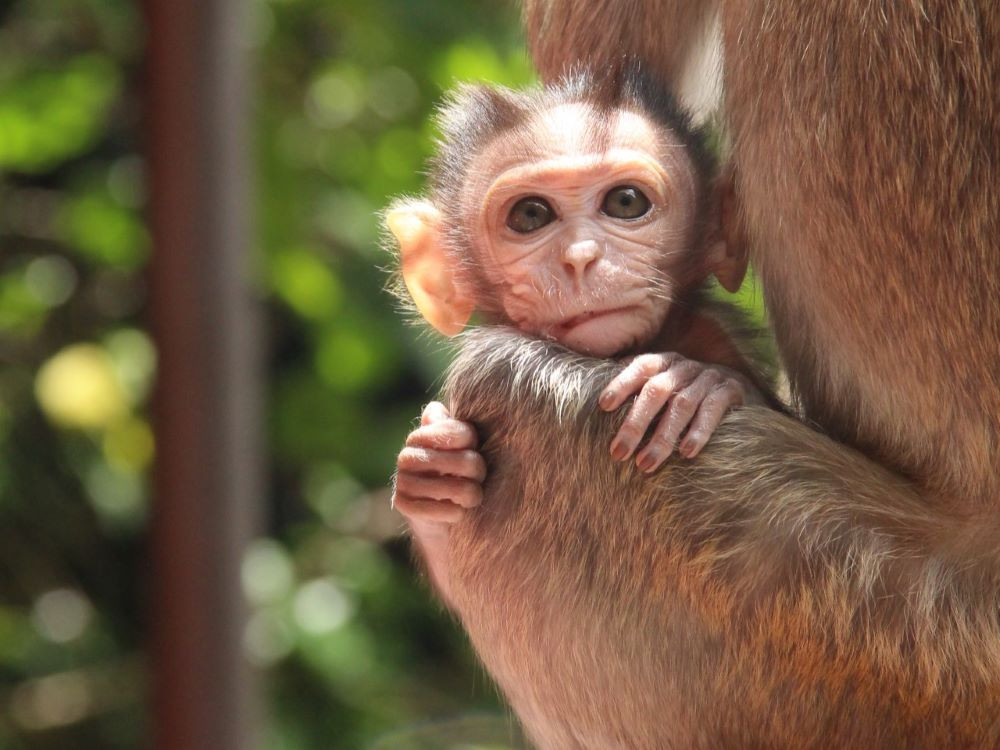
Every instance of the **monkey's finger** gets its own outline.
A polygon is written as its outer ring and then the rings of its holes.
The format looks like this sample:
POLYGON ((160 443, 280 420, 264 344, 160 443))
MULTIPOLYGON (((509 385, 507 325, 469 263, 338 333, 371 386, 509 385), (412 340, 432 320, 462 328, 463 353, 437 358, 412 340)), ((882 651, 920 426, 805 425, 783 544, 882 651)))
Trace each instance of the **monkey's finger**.
POLYGON ((409 519, 417 521, 431 521, 450 524, 461 520, 466 512, 465 508, 452 503, 413 497, 397 491, 393 498, 393 507, 409 519))
POLYGON ((731 381, 727 381, 711 392, 702 403, 678 449, 679 453, 688 458, 693 458, 699 454, 730 409, 743 403, 742 390, 738 385, 731 381))
POLYGON ((697 363, 685 360, 677 365, 648 379, 630 409, 611 445, 611 456, 617 460, 625 460, 630 457, 637 447, 651 424, 673 395, 680 389, 688 385, 696 376, 701 366, 697 363))
POLYGON ((681 359, 679 355, 672 353, 659 353, 655 354, 642 354, 633 358, 619 374, 615 376, 605 388, 599 399, 599 406, 606 411, 612 411, 618 408, 631 395, 639 391, 648 380, 659 373, 667 371, 670 367, 681 359))
POLYGON ((397 460, 397 470, 420 474, 448 475, 473 480, 481 483, 486 477, 486 465, 482 456, 474 450, 443 451, 417 447, 406 447, 400 453, 397 460))
POLYGON ((636 457, 636 463, 639 469, 647 473, 655 471, 672 454, 681 434, 690 423, 699 407, 713 389, 721 382, 722 378, 716 371, 710 369, 703 371, 686 387, 671 398, 669 405, 646 446, 636 457))
POLYGON ((426 425, 450 419, 451 415, 443 403, 436 401, 432 401, 425 406, 421 414, 421 425, 426 425))
POLYGON ((445 476, 427 476, 406 471, 400 471, 396 477, 396 492, 410 496, 435 501, 450 501, 460 506, 467 508, 478 506, 482 500, 482 489, 479 483, 468 479, 445 476))
POLYGON ((407 447, 413 446, 441 450, 451 450, 474 449, 478 446, 478 437, 474 428, 471 424, 450 418, 418 427, 407 436, 405 443, 407 447))

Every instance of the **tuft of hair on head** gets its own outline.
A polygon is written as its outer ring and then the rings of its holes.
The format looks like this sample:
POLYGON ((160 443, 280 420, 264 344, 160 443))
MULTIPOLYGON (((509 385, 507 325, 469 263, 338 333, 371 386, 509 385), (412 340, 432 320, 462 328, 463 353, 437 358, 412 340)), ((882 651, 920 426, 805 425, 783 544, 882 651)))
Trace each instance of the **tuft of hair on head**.
POLYGON ((591 69, 575 75, 582 75, 584 80, 582 84, 589 93, 587 101, 600 113, 609 114, 617 110, 630 111, 642 115, 654 123, 669 128, 686 149, 698 175, 705 184, 714 176, 717 170, 717 161, 710 145, 710 139, 707 127, 696 127, 689 112, 682 107, 676 97, 633 56, 623 56, 616 64, 600 70, 591 69))
POLYGON ((582 104, 592 107, 597 115, 593 126, 600 128, 610 121, 609 115, 618 109, 633 112, 671 130, 686 149, 702 184, 708 184, 715 175, 717 167, 706 128, 694 127, 691 118, 665 86, 647 72, 641 63, 633 57, 623 56, 618 64, 599 69, 577 65, 549 85, 520 91, 493 84, 461 84, 448 94, 437 110, 435 121, 440 135, 428 167, 433 201, 445 214, 457 209, 457 197, 476 157, 498 137, 528 125, 536 116, 561 105, 582 104))
MULTIPOLYGON (((608 141, 614 112, 630 111, 669 131, 682 143, 694 167, 700 188, 698 216, 705 216, 710 186, 717 168, 705 129, 693 127, 692 120, 670 92, 633 57, 623 56, 618 64, 599 69, 577 65, 549 84, 517 91, 497 84, 462 83, 449 92, 436 110, 435 123, 439 134, 427 169, 431 202, 440 215, 442 249, 450 255, 456 276, 473 294, 484 310, 496 305, 495 289, 482 278, 482 270, 469 252, 472 242, 462 211, 464 190, 477 159, 497 138, 529 128, 539 116, 559 106, 581 104, 594 110, 591 124, 596 142, 608 141)), ((392 268, 387 287, 411 318, 414 307, 397 267, 392 268)), ((386 232, 383 243, 392 255, 397 246, 386 232)), ((404 201, 395 203, 393 208, 405 205, 404 201)))

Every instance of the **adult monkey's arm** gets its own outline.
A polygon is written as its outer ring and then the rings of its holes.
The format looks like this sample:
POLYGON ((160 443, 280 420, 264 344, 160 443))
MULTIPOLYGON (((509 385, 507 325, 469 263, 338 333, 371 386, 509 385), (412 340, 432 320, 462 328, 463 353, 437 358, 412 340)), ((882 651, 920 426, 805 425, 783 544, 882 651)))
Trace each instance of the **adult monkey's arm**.
POLYGON ((631 53, 675 85, 701 25, 718 9, 722 36, 724 110, 742 208, 778 341, 793 389, 807 417, 834 437, 914 480, 925 501, 975 523, 1000 511, 1000 193, 1000 96, 1000 5, 992 0, 926 0, 918 4, 807 0, 733 0, 717 3, 658 0, 525 0, 524 19, 532 54, 545 79, 579 59, 593 65, 612 64, 631 53))
MULTIPOLYGON (((919 3, 748 1, 722 3, 725 108, 742 205, 784 360, 805 414, 840 444, 774 412, 747 409, 730 417, 696 463, 675 462, 652 483, 607 459, 606 446, 616 424, 589 401, 612 374, 593 361, 580 368, 548 351, 532 363, 502 341, 472 346, 456 367, 449 396, 457 417, 478 422, 492 466, 483 505, 452 531, 452 600, 484 661, 539 744, 547 750, 754 747, 995 747, 1000 745, 1000 572, 997 509, 1000 499, 1000 190, 1000 98, 1000 6, 987 0, 931 0, 919 3), (892 474, 841 443, 856 446, 892 474)), ((709 5, 696 3, 529 0, 524 15, 533 53, 544 78, 580 57, 598 66, 634 54, 675 82, 709 5)))
POLYGON ((450 530, 451 601, 483 660, 540 748, 547 750, 661 750, 665 748, 890 748, 995 747, 1000 740, 1000 567, 997 524, 969 530, 923 502, 908 484, 859 455, 774 411, 748 407, 729 416, 698 460, 672 462, 653 478, 610 460, 606 451, 618 420, 596 408, 597 395, 618 367, 511 333, 481 330, 468 335, 445 392, 455 417, 475 423, 490 470, 483 503, 450 530))
POLYGON ((655 61, 659 74, 674 85, 679 81, 695 47, 703 41, 705 31, 716 10, 716 3, 684 0, 594 0, 587 2, 564 0, 524 0, 523 9, 524 24, 532 57, 544 78, 550 79, 559 75, 565 66, 581 60, 586 64, 617 63, 626 55, 645 61, 655 61))

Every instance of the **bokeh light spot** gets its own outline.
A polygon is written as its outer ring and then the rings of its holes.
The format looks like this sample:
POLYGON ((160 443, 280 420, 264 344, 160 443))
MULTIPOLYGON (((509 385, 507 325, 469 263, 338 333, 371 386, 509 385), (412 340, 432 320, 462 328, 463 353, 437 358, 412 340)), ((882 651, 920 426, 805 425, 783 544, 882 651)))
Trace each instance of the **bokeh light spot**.
POLYGON ((259 667, 267 667, 278 663, 292 652, 295 644, 294 630, 277 614, 266 610, 255 613, 247 624, 243 638, 244 649, 252 662, 259 667))
POLYGON ((48 591, 36 599, 32 611, 32 619, 38 632, 48 640, 58 643, 67 643, 80 637, 93 617, 93 608, 88 599, 78 591, 62 588, 48 591))
POLYGON ((361 193, 348 189, 329 192, 321 201, 317 214, 317 221, 321 230, 335 240, 357 249, 370 249, 373 253, 378 232, 375 208, 361 193))
POLYGON ((123 328, 115 331, 106 337, 103 343, 110 357, 117 376, 124 389, 129 400, 133 406, 141 404, 146 398, 151 390, 156 370, 157 356, 155 347, 150 337, 143 331, 131 328, 123 328))
POLYGON ((368 95, 369 105, 374 112, 384 119, 389 121, 397 119, 411 111, 416 106, 419 96, 419 90, 416 83, 411 75, 402 69, 394 67, 389 67, 375 73, 371 78, 368 95))
POLYGON ((147 496, 142 476, 131 473, 123 473, 113 469, 103 460, 94 460, 88 468, 84 476, 84 483, 92 506, 103 524, 119 529, 126 529, 137 527, 143 520, 146 509, 147 496))
POLYGON ((244 594, 251 602, 260 605, 278 602, 289 594, 295 579, 293 566, 288 554, 280 544, 272 540, 260 539, 251 544, 245 555, 241 568, 241 580, 244 594))
POLYGON ((127 405, 124 390, 115 373, 112 361, 105 349, 92 344, 74 344, 63 349, 41 366, 35 379, 35 394, 40 407, 52 421, 64 427, 79 428, 104 428, 125 413, 127 405))
POLYGON ((353 610, 351 602, 339 586, 327 579, 318 579, 303 585, 296 594, 293 605, 293 612, 296 623, 303 631, 313 635, 323 635, 340 627, 348 620, 353 610))
POLYGON ((72 265, 65 259, 57 255, 49 255, 34 259, 30 262, 25 270, 24 282, 29 292, 43 304, 49 307, 55 307, 62 304, 68 300, 76 287, 77 281, 77 275, 72 265))
POLYGON ((342 66, 337 69, 321 74, 310 86, 307 94, 305 110, 308 118, 321 127, 334 128, 343 126, 351 122, 361 111, 364 105, 366 93, 363 75, 359 70, 351 66, 342 66))

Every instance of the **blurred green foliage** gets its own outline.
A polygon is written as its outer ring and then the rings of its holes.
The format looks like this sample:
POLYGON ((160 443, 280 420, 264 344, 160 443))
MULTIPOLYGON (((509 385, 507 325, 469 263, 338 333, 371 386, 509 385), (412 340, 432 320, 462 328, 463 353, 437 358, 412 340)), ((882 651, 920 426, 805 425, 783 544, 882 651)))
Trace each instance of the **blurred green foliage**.
MULTIPOLYGON (((432 136, 427 124, 430 107, 455 80, 484 78, 518 86, 531 80, 512 4, 495 0, 255 0, 247 39, 256 70, 252 117, 257 200, 255 264, 268 319, 269 514, 267 528, 246 557, 242 582, 253 612, 245 637, 247 653, 262 670, 266 695, 265 747, 276 750, 319 748, 502 747, 514 742, 507 720, 480 718, 483 710, 497 714, 497 700, 455 627, 419 584, 385 490, 396 452, 448 356, 441 344, 404 326, 386 293, 377 213, 392 196, 419 191, 432 136)), ((0 748, 133 748, 147 746, 144 546, 149 500, 148 472, 155 452, 147 411, 156 357, 144 325, 145 267, 151 247, 145 221, 141 59, 144 30, 137 5, 125 0, 0 0, 0 748)))

